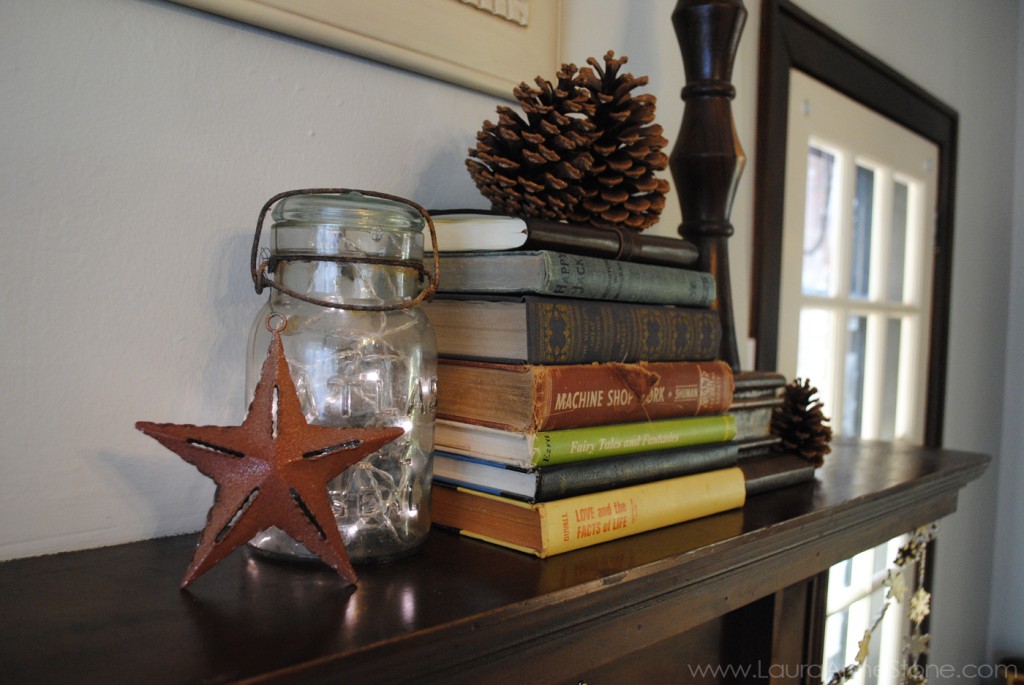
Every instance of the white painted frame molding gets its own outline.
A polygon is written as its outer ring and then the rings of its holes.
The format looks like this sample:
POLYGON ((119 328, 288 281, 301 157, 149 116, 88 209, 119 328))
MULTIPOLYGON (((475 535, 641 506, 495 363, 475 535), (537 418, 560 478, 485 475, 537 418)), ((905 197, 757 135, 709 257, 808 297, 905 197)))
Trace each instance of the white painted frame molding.
POLYGON ((537 75, 552 79, 561 64, 562 0, 487 0, 483 2, 451 0, 171 0, 176 3, 223 16, 511 100, 513 87, 523 81, 530 83, 537 75))

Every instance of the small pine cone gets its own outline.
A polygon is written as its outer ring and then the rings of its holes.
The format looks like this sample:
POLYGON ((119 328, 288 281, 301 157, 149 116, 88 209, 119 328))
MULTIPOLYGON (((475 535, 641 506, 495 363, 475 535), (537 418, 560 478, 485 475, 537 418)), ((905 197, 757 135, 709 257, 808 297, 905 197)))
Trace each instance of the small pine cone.
POLYGON ((594 161, 582 183, 584 197, 578 210, 570 215, 573 221, 601 226, 614 226, 641 231, 657 222, 665 205, 665 196, 669 189, 668 180, 656 178, 655 173, 667 168, 669 157, 661 150, 668 145, 661 126, 654 123, 656 97, 649 94, 634 95, 632 91, 649 83, 646 76, 637 77, 620 71, 629 57, 615 58, 613 51, 604 54, 604 68, 594 57, 587 60, 591 68, 582 67, 576 80, 579 85, 589 91, 595 107, 593 119, 597 136, 592 146, 594 161))
POLYGON ((827 424, 829 420, 822 412, 822 403, 816 398, 817 388, 811 386, 808 380, 797 379, 785 387, 783 394, 783 405, 774 409, 771 424, 771 433, 782 439, 775 449, 779 452, 797 454, 817 466, 824 464, 824 458, 831 450, 832 429, 827 424))
POLYGON ((594 163, 590 148, 595 135, 592 117, 594 109, 589 92, 576 85, 577 67, 566 63, 557 75, 557 83, 553 84, 539 77, 535 78, 536 90, 522 82, 513 92, 525 115, 525 119, 508 106, 498 106, 498 122, 485 121, 466 162, 470 174, 478 188, 496 210, 515 216, 541 217, 558 221, 566 221, 583 196, 580 180, 594 163))

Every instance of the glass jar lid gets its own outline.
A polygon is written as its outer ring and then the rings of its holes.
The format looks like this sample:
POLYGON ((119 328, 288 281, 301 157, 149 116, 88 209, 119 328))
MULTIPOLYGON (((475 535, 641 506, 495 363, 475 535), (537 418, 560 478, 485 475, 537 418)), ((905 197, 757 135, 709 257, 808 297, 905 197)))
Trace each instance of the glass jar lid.
POLYGON ((369 311, 381 311, 410 308, 434 296, 440 271, 434 226, 427 211, 418 205, 401 197, 376 192, 334 188, 294 190, 278 194, 266 202, 260 212, 250 254, 250 268, 256 292, 261 293, 266 286, 303 302, 334 308, 369 311), (386 305, 371 305, 336 302, 304 294, 275 281, 272 277, 276 264, 285 261, 318 261, 368 265, 402 269, 416 274, 418 279, 427 283, 415 298, 402 298, 400 302, 386 305), (275 235, 281 234, 280 228, 295 228, 301 233, 313 232, 330 234, 355 233, 368 234, 374 243, 397 245, 399 249, 366 249, 354 243, 347 244, 342 252, 333 240, 309 244, 296 243, 283 250, 276 250, 260 262, 260 244, 264 221, 269 212, 273 216, 275 235), (425 226, 429 228, 433 259, 433 271, 426 269, 422 261, 423 250, 422 233, 425 226), (398 241, 380 241, 381 237, 389 234, 398 241))
POLYGON ((296 224, 337 225, 350 228, 422 231, 425 223, 423 215, 411 205, 387 198, 367 196, 355 191, 335 194, 292 195, 281 200, 273 209, 272 218, 275 224, 296 224))

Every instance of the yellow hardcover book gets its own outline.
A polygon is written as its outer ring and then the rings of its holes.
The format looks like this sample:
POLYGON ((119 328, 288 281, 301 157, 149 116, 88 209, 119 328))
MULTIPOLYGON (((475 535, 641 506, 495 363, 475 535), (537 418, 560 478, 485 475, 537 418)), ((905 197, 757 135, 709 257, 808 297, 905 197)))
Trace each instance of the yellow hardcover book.
POLYGON ((432 519, 439 525, 458 530, 461 534, 545 557, 621 538, 740 507, 744 503, 746 490, 743 472, 734 467, 541 503, 531 504, 468 489, 439 486, 434 487, 432 519))

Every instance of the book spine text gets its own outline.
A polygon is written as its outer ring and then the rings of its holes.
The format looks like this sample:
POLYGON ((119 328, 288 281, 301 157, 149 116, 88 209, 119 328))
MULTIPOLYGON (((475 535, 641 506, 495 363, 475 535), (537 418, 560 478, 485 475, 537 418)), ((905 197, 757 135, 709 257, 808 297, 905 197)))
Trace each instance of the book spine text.
POLYGON ((642 422, 589 427, 585 428, 538 432, 532 436, 532 464, 539 466, 615 456, 637 452, 728 441, 734 437, 736 426, 735 417, 727 414, 652 422, 642 422))
POLYGON ((543 544, 539 556, 549 556, 706 516, 742 506, 745 499, 745 483, 742 470, 735 467, 609 491, 599 492, 537 505, 541 515, 542 536, 543 544))
POLYGON ((725 362, 695 362, 548 366, 534 367, 534 400, 532 426, 534 430, 553 430, 616 423, 714 414, 726 411, 732 404, 732 370, 725 362))
POLYGON ((715 281, 711 274, 698 271, 646 265, 547 251, 541 251, 538 257, 544 261, 545 280, 537 293, 563 297, 632 302, 646 302, 708 307, 714 302, 716 295, 715 281))

